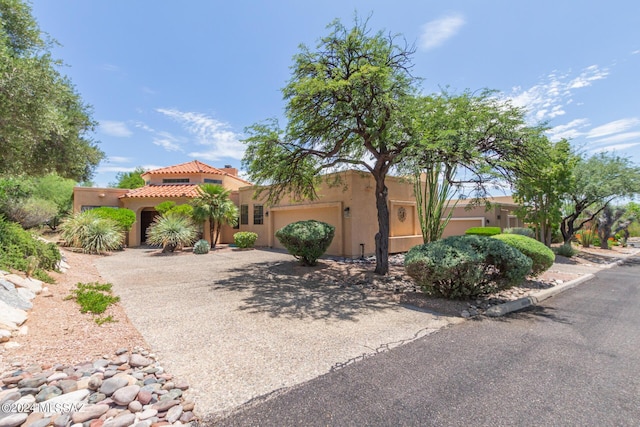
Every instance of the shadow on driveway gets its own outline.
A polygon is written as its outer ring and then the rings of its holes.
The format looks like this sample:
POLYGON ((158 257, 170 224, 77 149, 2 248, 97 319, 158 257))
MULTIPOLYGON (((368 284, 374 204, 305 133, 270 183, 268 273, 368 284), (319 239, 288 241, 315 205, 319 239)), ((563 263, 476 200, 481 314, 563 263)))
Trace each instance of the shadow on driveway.
POLYGON ((239 309, 251 313, 267 313, 272 317, 282 317, 294 319, 320 319, 357 321, 358 315, 371 311, 394 309, 399 309, 398 303, 390 300, 383 295, 377 296, 358 288, 341 286, 341 280, 324 274, 325 267, 320 263, 305 274, 296 273, 294 262, 261 262, 227 270, 230 277, 217 280, 209 286, 212 291, 242 292, 249 295, 243 297, 239 309))

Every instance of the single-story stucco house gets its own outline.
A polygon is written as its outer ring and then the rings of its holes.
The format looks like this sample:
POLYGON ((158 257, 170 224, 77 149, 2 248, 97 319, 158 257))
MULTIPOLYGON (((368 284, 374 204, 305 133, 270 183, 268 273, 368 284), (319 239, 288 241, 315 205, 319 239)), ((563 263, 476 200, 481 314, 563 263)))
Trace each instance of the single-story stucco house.
MULTIPOLYGON (((275 231, 290 223, 301 220, 312 219, 326 222, 336 227, 334 240, 326 253, 333 256, 356 257, 374 254, 374 237, 378 229, 373 177, 368 173, 352 170, 341 172, 342 185, 330 186, 324 180, 317 190, 319 198, 313 201, 296 202, 289 198, 283 199, 278 205, 268 206, 263 197, 255 198, 255 187, 238 176, 237 169, 227 166, 218 169, 196 160, 147 172, 141 175, 147 184, 143 187, 131 190, 124 189, 75 187, 74 192, 74 213, 100 206, 110 206, 132 209, 136 214, 136 221, 127 237, 130 247, 144 244, 146 230, 157 213, 153 207, 164 201, 170 200, 178 204, 187 203, 197 195, 197 185, 204 183, 217 183, 231 191, 231 199, 239 208, 240 215, 238 227, 225 227, 221 234, 220 243, 233 243, 233 233, 239 231, 251 231, 258 234, 257 246, 283 248, 275 237, 275 231)), ((390 253, 404 252, 422 242, 413 187, 409 182, 401 178, 388 177, 386 181, 389 191, 390 231, 390 253)), ((498 226, 502 228, 522 226, 522 222, 515 216, 514 211, 517 207, 510 196, 493 197, 491 209, 487 211, 484 206, 477 206, 467 209, 469 203, 464 200, 459 202, 445 231, 445 236, 464 234, 465 229, 476 226, 498 226)), ((208 236, 208 224, 204 225, 203 236, 208 236)))

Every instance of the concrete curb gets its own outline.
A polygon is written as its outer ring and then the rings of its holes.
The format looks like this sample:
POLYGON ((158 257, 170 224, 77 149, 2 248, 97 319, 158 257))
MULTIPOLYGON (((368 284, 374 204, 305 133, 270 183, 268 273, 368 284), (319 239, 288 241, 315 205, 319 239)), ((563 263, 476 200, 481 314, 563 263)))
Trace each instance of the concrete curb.
MULTIPOLYGON (((522 298, 491 307, 485 311, 485 315, 492 317, 500 317, 512 312, 518 311, 531 306, 536 305, 545 300, 574 287, 595 277, 595 275, 590 273, 576 279, 548 289, 543 290, 522 298)), ((623 264, 625 260, 624 259, 602 266, 602 269, 612 268, 623 264)))

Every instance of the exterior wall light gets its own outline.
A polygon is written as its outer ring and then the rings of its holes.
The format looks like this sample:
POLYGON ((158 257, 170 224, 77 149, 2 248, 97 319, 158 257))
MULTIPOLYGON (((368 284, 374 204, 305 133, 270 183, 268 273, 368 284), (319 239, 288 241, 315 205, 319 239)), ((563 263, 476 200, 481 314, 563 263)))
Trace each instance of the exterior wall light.
POLYGON ((344 217, 349 218, 350 216, 350 207, 346 207, 345 209, 344 207, 344 217))

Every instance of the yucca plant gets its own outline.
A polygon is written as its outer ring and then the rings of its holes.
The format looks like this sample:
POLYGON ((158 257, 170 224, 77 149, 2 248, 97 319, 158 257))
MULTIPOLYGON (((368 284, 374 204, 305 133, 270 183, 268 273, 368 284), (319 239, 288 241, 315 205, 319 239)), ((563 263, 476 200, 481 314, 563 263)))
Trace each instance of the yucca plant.
POLYGON ((163 247, 163 253, 174 252, 176 248, 189 245, 195 241, 197 237, 197 231, 195 226, 191 220, 185 216, 168 213, 161 216, 156 217, 154 221, 149 227, 147 231, 147 243, 163 247))
POLYGON ((76 214, 67 220, 60 226, 61 232, 61 236, 67 246, 81 248, 84 252, 102 254, 113 250, 117 250, 121 249, 124 241, 124 236, 118 224, 114 221, 109 219, 101 218, 91 213, 91 211, 76 214))

